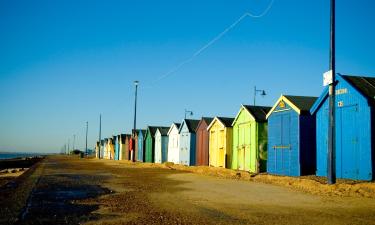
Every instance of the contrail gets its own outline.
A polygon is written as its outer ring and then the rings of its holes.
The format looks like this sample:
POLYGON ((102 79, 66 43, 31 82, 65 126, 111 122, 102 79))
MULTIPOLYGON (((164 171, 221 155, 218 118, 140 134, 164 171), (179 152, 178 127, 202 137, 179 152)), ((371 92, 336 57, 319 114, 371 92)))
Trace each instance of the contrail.
POLYGON ((271 0, 270 4, 268 6, 261 14, 257 15, 252 14, 251 12, 247 12, 245 13, 238 19, 232 24, 210 41, 194 53, 192 56, 176 65, 176 66, 161 76, 156 80, 149 86, 143 87, 146 88, 150 88, 156 84, 158 82, 166 78, 175 73, 179 70, 184 66, 193 60, 201 54, 208 48, 214 44, 218 41, 230 31, 236 27, 239 23, 247 17, 258 18, 260 18, 264 16, 269 12, 273 5, 274 1, 275 0, 271 0))

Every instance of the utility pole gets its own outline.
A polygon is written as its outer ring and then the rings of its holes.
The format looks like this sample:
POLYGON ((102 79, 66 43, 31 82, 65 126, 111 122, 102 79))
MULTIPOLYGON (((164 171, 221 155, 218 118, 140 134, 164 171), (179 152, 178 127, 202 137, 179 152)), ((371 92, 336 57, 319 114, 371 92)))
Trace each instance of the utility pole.
POLYGON ((331 81, 329 85, 329 117, 328 140, 328 146, 327 169, 327 174, 328 184, 336 184, 336 165, 335 152, 336 148, 335 143, 336 138, 335 129, 335 87, 336 83, 335 76, 335 21, 335 0, 331 0, 330 24, 330 52, 329 67, 330 71, 329 72, 331 77, 331 81))
POLYGON ((85 149, 85 153, 87 157, 88 154, 87 144, 88 132, 88 120, 86 123, 86 138, 85 149))
POLYGON ((101 142, 101 115, 100 113, 99 124, 99 149, 98 147, 99 153, 98 152, 99 160, 101 158, 100 154, 101 142))
POLYGON ((70 139, 68 139, 68 156, 70 153, 70 139))
MULTIPOLYGON (((136 124, 137 107, 137 91, 139 83, 139 81, 134 81, 135 87, 135 96, 134 113, 134 120, 132 136, 133 140, 135 141, 136 124)), ((132 160, 133 162, 137 161, 135 159, 135 150, 136 149, 132 149, 132 160)), ((133 146, 131 147, 133 148, 133 146)), ((133 143, 134 145, 134 142, 133 143)))

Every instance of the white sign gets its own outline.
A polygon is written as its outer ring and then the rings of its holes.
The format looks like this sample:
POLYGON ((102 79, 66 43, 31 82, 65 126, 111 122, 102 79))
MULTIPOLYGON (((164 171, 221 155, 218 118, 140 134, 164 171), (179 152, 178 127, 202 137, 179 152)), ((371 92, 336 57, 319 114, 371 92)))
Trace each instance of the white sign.
POLYGON ((325 86, 329 85, 333 83, 333 77, 332 70, 330 70, 326 72, 323 75, 323 86, 325 86))

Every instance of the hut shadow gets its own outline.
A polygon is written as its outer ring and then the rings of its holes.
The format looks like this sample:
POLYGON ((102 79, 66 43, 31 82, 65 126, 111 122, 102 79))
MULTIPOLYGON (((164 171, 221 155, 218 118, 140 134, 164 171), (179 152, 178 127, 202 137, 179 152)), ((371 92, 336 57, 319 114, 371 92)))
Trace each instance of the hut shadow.
POLYGON ((98 183, 108 178, 100 175, 94 177, 90 176, 73 174, 55 174, 41 177, 28 199, 27 203, 21 214, 17 223, 15 224, 80 224, 81 221, 93 220, 97 219, 97 215, 91 213, 99 208, 99 204, 83 204, 77 203, 77 201, 91 198, 95 198, 112 192, 108 189, 96 184, 88 184, 93 183, 91 179, 97 179, 98 183))

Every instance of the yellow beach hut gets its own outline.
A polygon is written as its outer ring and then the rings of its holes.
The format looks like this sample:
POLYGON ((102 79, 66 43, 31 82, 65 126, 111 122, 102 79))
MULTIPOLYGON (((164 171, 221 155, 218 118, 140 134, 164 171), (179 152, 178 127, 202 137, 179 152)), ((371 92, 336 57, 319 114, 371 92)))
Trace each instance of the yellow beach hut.
POLYGON ((218 167, 229 168, 231 165, 232 141, 232 124, 235 118, 219 117, 215 117, 210 124, 207 129, 209 133, 209 165, 214 167, 218 167))

